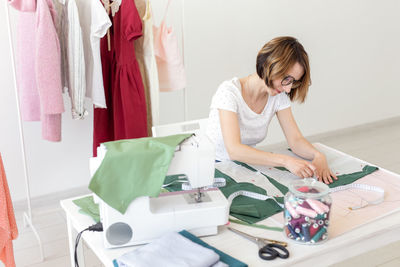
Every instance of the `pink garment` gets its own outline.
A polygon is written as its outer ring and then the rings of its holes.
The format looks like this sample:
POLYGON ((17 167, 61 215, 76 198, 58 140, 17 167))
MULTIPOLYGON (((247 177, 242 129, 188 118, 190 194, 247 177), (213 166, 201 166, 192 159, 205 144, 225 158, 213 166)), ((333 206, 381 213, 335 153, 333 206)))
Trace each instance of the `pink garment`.
POLYGON ((13 0, 9 0, 11 6, 20 11, 19 16, 17 55, 18 60, 17 65, 17 72, 18 88, 20 95, 22 119, 28 121, 42 120, 42 138, 49 141, 61 141, 61 113, 64 112, 64 106, 62 94, 61 73, 61 60, 59 42, 55 26, 56 14, 53 4, 51 0, 13 0))
POLYGON ((15 267, 15 262, 13 250, 12 240, 16 239, 18 235, 18 231, 11 199, 7 181, 3 164, 2 159, 0 153, 0 260, 4 263, 6 267, 15 267))
POLYGON ((156 58, 159 82, 160 91, 171 91, 178 90, 182 89, 186 87, 186 79, 184 67, 176 36, 171 27, 167 27, 166 22, 166 17, 171 0, 169 0, 166 9, 164 16, 159 28, 154 26, 154 50, 156 58))

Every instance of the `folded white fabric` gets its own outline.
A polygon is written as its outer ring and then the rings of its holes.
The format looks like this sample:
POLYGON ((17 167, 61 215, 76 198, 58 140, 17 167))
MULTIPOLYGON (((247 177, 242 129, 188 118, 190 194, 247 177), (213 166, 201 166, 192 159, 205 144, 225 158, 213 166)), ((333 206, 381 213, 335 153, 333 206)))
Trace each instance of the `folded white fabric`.
POLYGON ((209 267, 215 264, 219 261, 219 255, 212 250, 195 243, 176 232, 172 232, 167 234, 156 240, 142 247, 127 253, 116 259, 118 266, 123 267, 127 266, 132 267, 147 267, 152 266, 175 267, 209 267))
POLYGON ((229 265, 221 261, 218 262, 211 266, 214 267, 229 267, 229 265))

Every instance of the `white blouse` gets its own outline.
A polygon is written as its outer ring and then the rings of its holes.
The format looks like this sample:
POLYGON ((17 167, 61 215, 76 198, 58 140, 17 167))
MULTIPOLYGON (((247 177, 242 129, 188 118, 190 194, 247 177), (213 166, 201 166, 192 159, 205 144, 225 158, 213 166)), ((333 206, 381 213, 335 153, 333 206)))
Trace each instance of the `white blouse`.
POLYGON ((268 101, 263 110, 260 114, 255 113, 246 103, 243 98, 241 92, 241 85, 238 78, 234 77, 233 79, 223 82, 218 88, 212 99, 210 109, 208 125, 206 132, 209 138, 214 142, 216 149, 216 159, 221 161, 230 159, 225 147, 222 135, 219 118, 219 109, 231 111, 237 113, 239 123, 241 143, 250 146, 254 146, 264 140, 267 134, 268 127, 272 118, 277 111, 290 107, 290 99, 286 93, 281 93, 277 95, 268 97, 268 101))

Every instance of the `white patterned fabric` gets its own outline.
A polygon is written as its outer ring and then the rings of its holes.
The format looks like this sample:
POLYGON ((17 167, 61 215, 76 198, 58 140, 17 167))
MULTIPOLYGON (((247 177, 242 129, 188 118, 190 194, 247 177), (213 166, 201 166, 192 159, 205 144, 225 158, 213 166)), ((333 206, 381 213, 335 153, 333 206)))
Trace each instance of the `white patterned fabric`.
POLYGON ((208 267, 216 264, 219 260, 219 255, 212 250, 195 243, 176 232, 172 232, 166 234, 160 238, 155 240, 148 244, 125 254, 115 260, 119 267, 131 266, 140 267, 156 266, 171 267, 208 267))
POLYGON ((267 134, 268 127, 271 120, 277 111, 290 107, 290 100, 286 93, 282 93, 277 95, 268 97, 268 101, 263 111, 259 114, 255 113, 246 103, 243 98, 241 92, 241 85, 239 79, 236 77, 222 83, 219 87, 213 97, 210 109, 208 126, 206 132, 210 139, 214 142, 216 149, 216 159, 221 161, 230 159, 225 147, 222 135, 219 118, 219 109, 231 111, 237 113, 239 123, 241 143, 250 146, 254 146, 264 140, 267 134))
POLYGON ((84 95, 92 100, 95 107, 106 108, 106 104, 104 92, 103 78, 100 51, 100 39, 106 34, 108 29, 111 25, 111 21, 105 9, 99 0, 75 0, 78 7, 80 23, 82 29, 83 39, 83 47, 82 54, 84 54, 86 72, 85 79, 86 89, 84 95))
POLYGON ((68 42, 67 46, 68 56, 69 83, 68 92, 71 99, 71 110, 73 119, 83 119, 87 114, 84 101, 86 89, 86 70, 84 54, 83 32, 81 28, 78 8, 75 0, 67 0, 68 32, 68 42))

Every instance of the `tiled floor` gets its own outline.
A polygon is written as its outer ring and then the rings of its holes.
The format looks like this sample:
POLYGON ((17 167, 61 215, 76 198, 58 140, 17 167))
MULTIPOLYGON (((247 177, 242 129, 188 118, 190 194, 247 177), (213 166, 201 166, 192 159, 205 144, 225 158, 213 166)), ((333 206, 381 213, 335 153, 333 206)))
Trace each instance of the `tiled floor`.
MULTIPOLYGON (((39 263, 39 249, 34 235, 30 229, 23 227, 22 215, 23 211, 21 208, 16 208, 16 213, 20 234, 17 240, 14 241, 14 249, 17 267, 29 266, 38 267, 59 267, 70 266, 69 251, 67 241, 67 230, 65 216, 57 201, 52 200, 51 204, 42 204, 34 209, 34 223, 42 240, 44 246, 45 258, 44 262, 39 263)), ((316 136, 309 137, 310 142, 319 142, 337 149, 397 173, 400 173, 400 117, 376 123, 316 136)), ((369 252, 354 258, 349 259, 333 266, 376 266, 389 267, 400 266, 400 241, 374 251, 369 252)), ((85 249, 85 265, 91 267, 103 266, 89 249, 85 249)), ((282 144, 270 145, 270 148, 275 147, 284 146, 282 144)))

